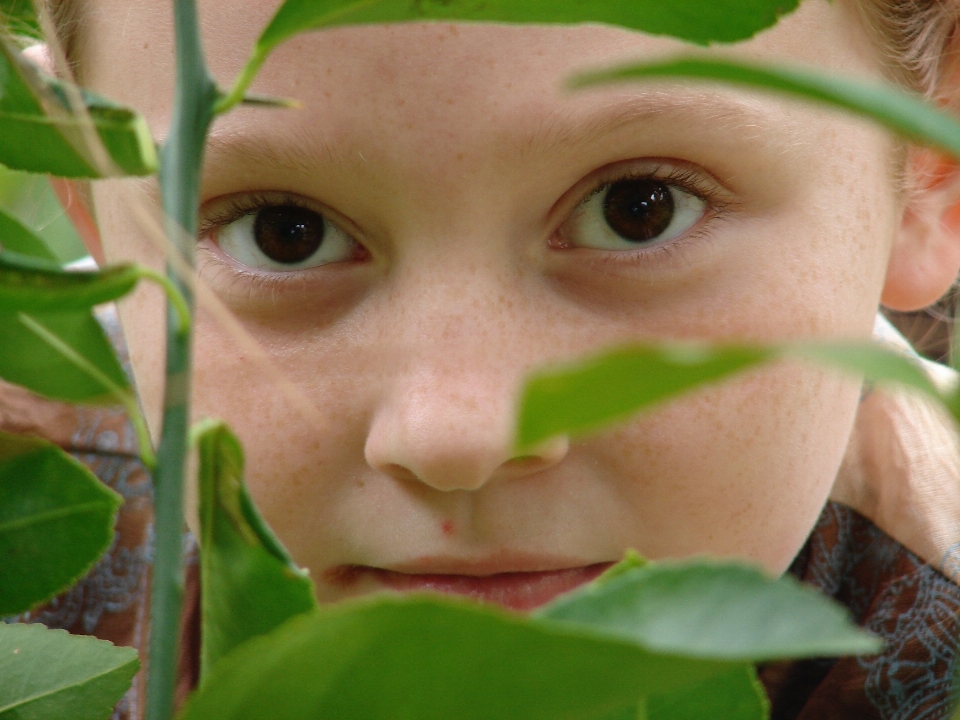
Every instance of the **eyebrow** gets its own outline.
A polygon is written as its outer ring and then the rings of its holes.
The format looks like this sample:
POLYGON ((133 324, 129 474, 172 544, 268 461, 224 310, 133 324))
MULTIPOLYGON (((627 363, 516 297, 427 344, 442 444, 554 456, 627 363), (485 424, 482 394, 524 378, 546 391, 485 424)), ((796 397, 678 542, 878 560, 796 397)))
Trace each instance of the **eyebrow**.
POLYGON ((222 166, 238 164, 264 166, 285 171, 292 171, 306 175, 316 172, 316 163, 318 159, 331 163, 342 162, 342 153, 337 152, 323 137, 319 132, 304 132, 298 129, 291 134, 284 136, 283 142, 277 143, 272 140, 268 131, 261 133, 260 127, 251 133, 246 129, 228 128, 215 128, 208 136, 206 148, 207 172, 222 171, 222 166))
MULTIPOLYGON (((627 97, 619 97, 606 102, 587 114, 573 109, 542 120, 540 124, 523 144, 522 152, 536 151, 550 153, 568 149, 613 134, 631 125, 654 122, 676 122, 681 121, 722 131, 750 129, 762 131, 771 127, 770 104, 749 96, 734 97, 729 94, 705 89, 671 89, 645 90, 627 97)), ((787 128, 786 124, 779 123, 778 127, 787 128)))
MULTIPOLYGON (((655 122, 682 122, 694 129, 708 128, 714 133, 748 129, 763 133, 774 125, 770 117, 771 105, 761 99, 710 90, 711 89, 671 88, 649 89, 608 100, 586 111, 571 108, 551 113, 539 119, 525 138, 520 138, 516 149, 521 158, 534 154, 550 154, 560 152, 574 152, 585 144, 598 141, 629 126, 655 122)), ((241 128, 226 126, 210 132, 206 148, 207 171, 214 175, 236 165, 261 167, 308 176, 316 171, 318 164, 341 164, 352 151, 350 146, 336 147, 324 138, 322 131, 298 128, 277 143, 267 127, 241 128)), ((792 135, 787 129, 794 124, 778 121, 775 126, 785 133, 787 142, 792 135)))

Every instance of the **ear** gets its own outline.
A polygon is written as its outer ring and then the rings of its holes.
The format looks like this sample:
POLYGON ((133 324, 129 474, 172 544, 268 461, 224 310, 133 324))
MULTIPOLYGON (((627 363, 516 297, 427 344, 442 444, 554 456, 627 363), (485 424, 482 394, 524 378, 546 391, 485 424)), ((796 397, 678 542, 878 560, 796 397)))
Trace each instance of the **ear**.
POLYGON ((51 186, 81 239, 90 254, 101 267, 106 263, 99 231, 93 216, 89 194, 79 181, 50 177, 51 186))
POLYGON ((950 289, 960 270, 960 163, 930 150, 915 150, 910 153, 906 171, 909 196, 902 216, 901 225, 893 246, 881 299, 883 305, 893 310, 904 311, 919 310, 934 303, 950 289))

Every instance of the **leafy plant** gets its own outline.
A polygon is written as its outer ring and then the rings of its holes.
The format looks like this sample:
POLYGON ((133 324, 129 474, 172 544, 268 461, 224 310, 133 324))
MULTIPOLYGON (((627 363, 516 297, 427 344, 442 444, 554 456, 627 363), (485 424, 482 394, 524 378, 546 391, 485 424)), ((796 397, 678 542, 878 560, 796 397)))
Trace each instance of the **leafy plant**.
POLYGON ((0 625, 0 675, 5 680, 0 686, 0 719, 11 720, 26 718, 70 718, 74 720, 102 720, 109 717, 115 704, 126 690, 139 667, 136 651, 130 648, 120 648, 94 638, 70 635, 64 631, 47 629, 37 625, 0 625))
MULTIPOLYGON (((788 578, 772 579, 739 564, 719 562, 647 563, 632 558, 599 580, 526 617, 438 596, 379 597, 329 608, 317 607, 311 584, 261 518, 243 486, 243 448, 226 426, 211 420, 193 432, 200 454, 203 678, 180 719, 353 717, 480 718, 764 718, 768 707, 752 666, 757 661, 877 651, 878 641, 853 627, 842 610, 788 578)), ((350 24, 436 20, 542 23, 601 22, 704 44, 747 39, 796 7, 797 0, 607 0, 588 4, 577 0, 287 0, 261 35, 245 68, 227 92, 216 88, 205 65, 194 0, 174 0, 178 82, 170 132, 158 156, 142 119, 135 112, 39 72, 6 40, 0 41, 0 162, 12 168, 67 177, 96 178, 159 173, 168 236, 175 256, 167 279, 133 265, 80 274, 62 271, 41 239, 0 212, 0 377, 48 397, 74 402, 119 402, 127 408, 138 430, 144 462, 155 469, 156 534, 148 704, 149 720, 172 717, 182 590, 181 536, 189 409, 191 282, 179 269, 192 263, 203 149, 212 120, 243 102, 284 106, 282 101, 247 95, 248 89, 270 52, 297 33, 350 24), (156 455, 130 386, 90 308, 121 297, 143 278, 160 282, 170 297, 163 435, 156 455)), ((824 344, 720 347, 675 344, 624 348, 531 378, 521 404, 517 444, 524 448, 557 433, 582 433, 767 361, 800 357, 882 381, 904 383, 945 401, 959 415, 958 396, 939 393, 909 361, 873 347, 824 344)), ((21 612, 71 584, 109 544, 118 500, 77 463, 46 443, 0 435, 0 613, 21 612)), ((0 628, 0 717, 105 718, 137 668, 132 651, 43 629, 16 625, 0 628)), ((796 95, 857 112, 911 138, 960 156, 960 125, 903 92, 795 70, 683 57, 674 61, 615 69, 575 78, 575 86, 657 79, 720 81, 796 95)), ((0 10, 34 32, 37 19, 23 1, 5 0, 0 10)))

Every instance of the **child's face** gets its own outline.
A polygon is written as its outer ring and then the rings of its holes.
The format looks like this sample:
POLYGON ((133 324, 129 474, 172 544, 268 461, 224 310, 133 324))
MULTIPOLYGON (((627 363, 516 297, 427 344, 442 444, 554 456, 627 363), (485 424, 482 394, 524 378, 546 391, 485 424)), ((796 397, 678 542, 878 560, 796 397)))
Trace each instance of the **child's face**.
MULTIPOLYGON (((561 85, 576 70, 689 49, 674 41, 610 29, 430 25, 368 28, 303 35, 280 49, 263 70, 255 91, 299 99, 301 110, 243 109, 217 122, 207 157, 198 259, 201 275, 320 416, 308 419, 221 324, 204 312, 197 330, 196 410, 228 419, 246 444, 250 487, 263 512, 328 601, 384 587, 438 587, 528 607, 588 577, 632 547, 651 557, 705 553, 748 557, 783 572, 811 530, 838 470, 857 406, 859 385, 806 365, 774 365, 588 438, 553 442, 531 457, 512 457, 510 449, 518 386, 530 369, 628 341, 672 338, 757 339, 869 336, 900 216, 889 138, 862 123, 799 103, 712 86, 646 84, 570 94, 561 85), (470 578, 506 572, 527 573, 483 580, 470 578)), ((169 119, 172 53, 167 4, 146 0, 94 0, 95 22, 86 39, 84 76, 96 89, 140 108, 160 137, 169 119)), ((811 63, 836 72, 878 77, 878 61, 847 5, 813 0, 775 29, 735 48, 709 50, 759 60, 811 63)), ((253 0, 201 0, 206 48, 215 77, 227 86, 276 4, 253 0)), ((140 190, 112 182, 97 184, 95 195, 108 258, 133 257, 161 263, 132 209, 140 190)), ((156 296, 147 293, 124 306, 129 341, 150 415, 159 408, 161 314, 156 296)))

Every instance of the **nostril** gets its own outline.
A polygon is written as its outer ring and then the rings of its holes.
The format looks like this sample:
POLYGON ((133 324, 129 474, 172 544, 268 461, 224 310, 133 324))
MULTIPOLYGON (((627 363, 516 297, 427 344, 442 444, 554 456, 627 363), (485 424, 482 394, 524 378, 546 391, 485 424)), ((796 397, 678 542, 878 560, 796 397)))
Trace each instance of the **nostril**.
POLYGON ((505 467, 507 467, 520 470, 532 468, 539 464, 543 464, 543 459, 535 455, 524 455, 509 460, 505 463, 505 467))
POLYGON ((383 472, 397 480, 404 481, 419 481, 419 479, 415 473, 402 465, 395 463, 389 463, 382 467, 383 472))

